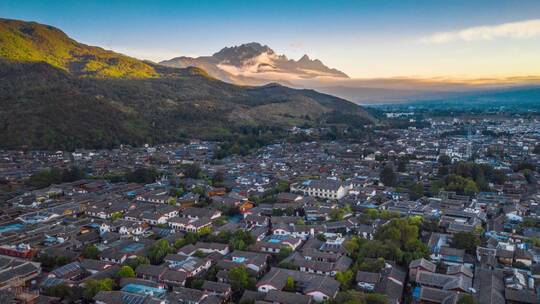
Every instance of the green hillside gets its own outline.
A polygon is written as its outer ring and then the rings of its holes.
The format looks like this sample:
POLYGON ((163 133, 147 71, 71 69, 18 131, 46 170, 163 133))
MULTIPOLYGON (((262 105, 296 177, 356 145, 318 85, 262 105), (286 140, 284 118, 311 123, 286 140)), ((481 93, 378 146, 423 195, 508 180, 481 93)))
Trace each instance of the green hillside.
POLYGON ((60 30, 54 27, 31 22, 26 22, 14 20, 0 19, 0 57, 15 61, 26 62, 32 62, 41 61, 79 76, 137 78, 145 78, 158 76, 155 70, 149 65, 136 59, 96 47, 81 44, 70 38, 60 30))

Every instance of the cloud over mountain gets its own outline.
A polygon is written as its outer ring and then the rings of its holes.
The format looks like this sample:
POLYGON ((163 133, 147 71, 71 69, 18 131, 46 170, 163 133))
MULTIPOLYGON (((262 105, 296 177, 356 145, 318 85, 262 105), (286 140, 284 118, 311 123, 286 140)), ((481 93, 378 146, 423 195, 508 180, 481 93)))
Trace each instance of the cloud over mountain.
POLYGON ((178 57, 168 60, 160 62, 160 64, 172 67, 186 67, 193 66, 203 68, 213 76, 222 80, 237 83, 247 84, 262 83, 270 81, 287 81, 299 79, 312 79, 326 77, 341 79, 345 79, 349 78, 346 74, 336 69, 330 68, 325 65, 318 59, 312 59, 305 55, 298 60, 289 59, 284 55, 278 54, 268 46, 253 42, 236 46, 224 48, 211 56, 194 57, 178 57))

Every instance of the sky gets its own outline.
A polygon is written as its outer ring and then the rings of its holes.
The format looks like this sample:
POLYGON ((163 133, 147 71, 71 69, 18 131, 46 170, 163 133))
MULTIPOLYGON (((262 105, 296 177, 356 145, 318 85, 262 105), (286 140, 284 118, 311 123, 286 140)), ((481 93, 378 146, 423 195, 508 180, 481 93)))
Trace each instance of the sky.
POLYGON ((361 1, 319 0, 226 1, 218 0, 132 1, 2 0, 0 4, 0 17, 40 22, 58 27, 78 41, 114 50, 138 58, 158 61, 180 56, 209 56, 224 47, 250 42, 258 42, 268 45, 278 53, 297 59, 305 54, 323 61, 326 65, 343 71, 353 78, 392 78, 397 77, 466 79, 538 76, 540 72, 540 0, 441 1, 433 0, 361 1))

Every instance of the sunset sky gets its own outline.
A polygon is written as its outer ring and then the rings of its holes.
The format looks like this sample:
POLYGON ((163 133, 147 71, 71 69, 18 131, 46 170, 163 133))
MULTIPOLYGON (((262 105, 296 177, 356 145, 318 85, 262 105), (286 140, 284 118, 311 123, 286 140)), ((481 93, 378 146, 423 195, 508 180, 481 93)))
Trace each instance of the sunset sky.
POLYGON ((419 77, 442 77, 462 79, 525 76, 536 76, 540 74, 540 1, 496 1, 418 1, 299 1, 221 1, 217 0, 177 1, 40 1, 2 0, 0 4, 0 17, 35 21, 59 27, 76 40, 121 52, 135 57, 157 61, 179 56, 192 56, 209 55, 224 47, 255 41, 269 46, 277 52, 298 60, 305 53, 356 78, 419 77))

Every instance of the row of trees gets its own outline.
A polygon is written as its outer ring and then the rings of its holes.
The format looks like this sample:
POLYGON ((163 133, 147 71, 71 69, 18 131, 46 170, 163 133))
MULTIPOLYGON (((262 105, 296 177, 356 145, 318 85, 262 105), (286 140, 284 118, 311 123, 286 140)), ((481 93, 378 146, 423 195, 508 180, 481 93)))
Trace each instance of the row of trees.
MULTIPOLYGON (((459 162, 452 164, 450 157, 446 155, 439 156, 438 180, 432 181, 432 189, 438 189, 430 192, 437 192, 441 189, 458 192, 458 194, 473 195, 481 191, 485 191, 489 190, 489 183, 502 184, 507 180, 507 176, 503 172, 485 164, 478 164, 471 162, 459 162)), ((392 164, 388 163, 382 169, 380 175, 380 181, 386 186, 394 187, 398 186, 402 189, 406 189, 412 199, 418 199, 427 193, 422 183, 418 182, 411 182, 403 183, 398 185, 397 175, 392 164)), ((400 157, 397 161, 399 173, 405 170, 408 160, 400 157)), ((530 170, 529 166, 523 165, 519 170, 530 170)))
POLYGON ((109 278, 98 280, 89 280, 85 282, 85 288, 75 287, 71 287, 65 284, 62 284, 49 287, 44 290, 43 293, 48 296, 61 298, 69 302, 75 302, 80 300, 81 298, 87 301, 92 301, 93 297, 100 291, 111 291, 116 287, 116 283, 113 279, 109 278))
POLYGON ((489 183, 502 184, 507 180, 507 176, 502 171, 494 169, 492 166, 485 164, 478 164, 471 162, 459 162, 452 164, 450 158, 444 155, 439 158, 440 166, 438 172, 439 175, 445 183, 445 189, 468 195, 483 191, 489 190, 489 183))
POLYGON ((53 184, 57 184, 76 181, 85 178, 86 175, 84 171, 77 167, 73 166, 66 169, 53 168, 40 171, 32 175, 26 183, 30 186, 39 189, 47 187, 53 184))
POLYGON ((254 236, 247 231, 242 230, 238 230, 233 232, 227 231, 223 231, 215 235, 208 235, 206 238, 207 241, 228 244, 231 249, 236 250, 244 250, 242 251, 248 250, 249 247, 255 244, 256 240, 254 236))

